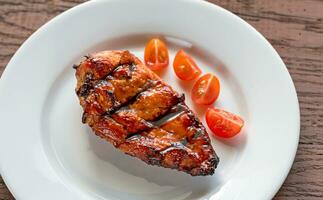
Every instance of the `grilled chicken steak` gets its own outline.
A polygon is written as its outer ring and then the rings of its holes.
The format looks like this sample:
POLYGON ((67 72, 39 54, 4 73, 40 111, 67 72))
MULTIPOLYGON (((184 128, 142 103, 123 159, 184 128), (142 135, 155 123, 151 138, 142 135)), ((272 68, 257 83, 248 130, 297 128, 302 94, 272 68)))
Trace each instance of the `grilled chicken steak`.
POLYGON ((76 91, 84 111, 82 119, 83 123, 87 123, 97 135, 113 144, 117 148, 125 153, 138 158, 151 165, 156 165, 168 168, 176 169, 190 174, 194 176, 205 175, 212 175, 217 165, 219 160, 212 147, 207 132, 202 124, 184 102, 184 95, 178 93, 165 83, 154 73, 149 69, 136 57, 127 51, 103 51, 89 56, 83 61, 79 65, 75 65, 77 82, 76 91))

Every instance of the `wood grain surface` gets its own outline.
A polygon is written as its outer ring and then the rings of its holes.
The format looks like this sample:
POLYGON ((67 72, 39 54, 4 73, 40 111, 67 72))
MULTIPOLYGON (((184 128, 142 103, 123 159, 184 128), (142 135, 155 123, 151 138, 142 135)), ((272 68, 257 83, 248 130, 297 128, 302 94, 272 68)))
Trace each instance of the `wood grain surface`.
MULTIPOLYGON (((300 104, 301 114, 301 132, 299 145, 295 161, 289 175, 281 189, 276 195, 275 200, 323 199, 323 0, 318 0, 211 0, 209 1, 227 9, 241 17, 253 26, 266 37, 278 52, 286 64, 295 84, 300 104)), ((82 0, 0 0, 0 75, 15 52, 19 47, 33 32, 50 19, 64 11, 84 1, 82 0)), ((0 200, 8 200, 14 199, 1 178, 0 179, 0 200)))

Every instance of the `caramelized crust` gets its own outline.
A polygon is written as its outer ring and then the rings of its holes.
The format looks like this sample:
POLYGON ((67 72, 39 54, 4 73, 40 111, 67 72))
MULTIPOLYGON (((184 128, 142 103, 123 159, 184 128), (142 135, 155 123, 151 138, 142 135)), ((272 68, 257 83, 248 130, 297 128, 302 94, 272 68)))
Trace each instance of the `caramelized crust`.
POLYGON ((84 110, 82 121, 90 126, 97 135, 111 143, 117 148, 130 155, 138 158, 149 164, 175 169, 188 173, 194 176, 201 175, 212 175, 219 161, 213 149, 209 138, 201 122, 197 119, 189 108, 184 104, 184 96, 179 94, 168 85, 162 81, 159 77, 142 64, 140 60, 127 51, 103 51, 89 56, 76 67, 76 75, 77 81, 76 92, 80 100, 80 104, 84 110))
POLYGON ((130 109, 134 110, 138 116, 146 120, 150 121, 154 120, 158 117, 163 115, 172 107, 176 104, 184 100, 184 99, 183 95, 179 95, 175 92, 171 89, 173 88, 161 83, 151 88, 144 92, 142 92, 135 102, 130 105, 130 109))

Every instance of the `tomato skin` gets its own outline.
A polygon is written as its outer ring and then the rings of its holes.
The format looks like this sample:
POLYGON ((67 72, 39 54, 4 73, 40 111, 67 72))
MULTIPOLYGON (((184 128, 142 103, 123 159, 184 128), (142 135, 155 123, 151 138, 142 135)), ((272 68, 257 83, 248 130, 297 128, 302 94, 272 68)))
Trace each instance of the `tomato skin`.
POLYGON ((169 62, 169 56, 167 47, 165 43, 159 39, 157 38, 152 38, 147 44, 145 48, 144 56, 145 64, 152 70, 159 70, 168 66, 169 62))
POLYGON ((206 121, 209 127, 216 136, 224 138, 229 138, 234 136, 238 134, 241 130, 244 125, 244 120, 240 117, 232 113, 216 108, 208 108, 206 114, 206 121))
POLYGON ((192 57, 187 54, 186 53, 183 49, 182 49, 178 51, 174 59, 173 66, 175 73, 179 79, 184 80, 192 80, 198 77, 201 73, 201 71, 195 62, 192 58, 192 57))
POLYGON ((196 103, 202 105, 209 105, 213 103, 218 98, 220 91, 220 83, 217 77, 211 74, 205 74, 197 80, 193 86, 191 94, 192 100, 196 103))

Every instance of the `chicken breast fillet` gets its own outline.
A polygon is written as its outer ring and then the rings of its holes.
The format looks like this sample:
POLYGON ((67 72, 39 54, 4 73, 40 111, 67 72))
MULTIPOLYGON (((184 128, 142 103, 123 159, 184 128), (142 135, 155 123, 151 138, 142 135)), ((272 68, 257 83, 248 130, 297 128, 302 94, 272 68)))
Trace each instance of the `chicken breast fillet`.
POLYGON ((79 98, 82 107, 84 111, 82 119, 83 123, 87 123, 97 135, 111 143, 117 148, 129 155, 136 157, 149 164, 175 169, 188 173, 194 176, 205 175, 212 175, 219 161, 215 152, 211 145, 209 137, 204 127, 200 121, 186 105, 184 101, 184 95, 178 93, 165 83, 153 72, 149 69, 136 57, 128 51, 102 51, 89 56, 83 61, 79 65, 75 65, 77 82, 76 93, 79 98))

